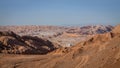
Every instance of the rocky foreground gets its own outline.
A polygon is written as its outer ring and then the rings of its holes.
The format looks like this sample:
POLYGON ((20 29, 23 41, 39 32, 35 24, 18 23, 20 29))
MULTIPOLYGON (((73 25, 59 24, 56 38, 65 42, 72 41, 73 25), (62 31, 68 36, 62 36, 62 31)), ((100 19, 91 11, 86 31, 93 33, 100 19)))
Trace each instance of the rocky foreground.
MULTIPOLYGON (((107 33, 101 34, 96 35, 85 41, 79 43, 71 47, 63 47, 53 50, 55 48, 53 47, 51 52, 51 49, 49 53, 47 50, 47 54, 43 55, 25 55, 3 54, 4 53, 3 49, 4 50, 7 50, 6 47, 7 46, 8 43, 3 42, 6 38, 9 39, 6 34, 1 33, 1 34, 3 37, 2 39, 0 36, 1 44, 0 49, 2 53, 0 55, 0 68, 34 68, 120 68, 120 25, 118 25, 111 31, 107 33), (5 35, 5 39, 4 37, 5 35), (3 47, 4 45, 5 47, 3 47)), ((28 45, 27 46, 27 47, 23 47, 23 49, 28 47, 29 50, 30 47, 30 51, 32 49, 30 45, 28 43, 32 44, 31 43, 33 42, 28 42, 32 40, 33 41, 31 38, 21 37, 20 38, 21 42, 25 41, 27 38, 29 41, 23 43, 28 45)), ((17 37, 10 38, 12 37, 9 38, 13 40, 15 39, 18 40, 20 39, 17 37)), ((17 50, 16 46, 16 44, 15 42, 13 49, 17 50)), ((49 45, 45 44, 42 46, 48 46, 47 48, 49 49, 49 45)), ((29 51, 24 51, 21 53, 26 53, 29 51)), ((11 47, 10 50, 12 47, 12 45, 8 45, 11 47)), ((17 45, 17 46, 21 46, 19 45, 21 44, 17 45)), ((34 45, 34 46, 38 47, 35 45, 34 45)), ((35 48, 36 47, 32 48, 35 49, 35 48)), ((40 43, 42 43, 41 41, 40 43)), ((41 50, 40 52, 42 52, 41 50)), ((8 49, 9 51, 9 48, 8 49)))

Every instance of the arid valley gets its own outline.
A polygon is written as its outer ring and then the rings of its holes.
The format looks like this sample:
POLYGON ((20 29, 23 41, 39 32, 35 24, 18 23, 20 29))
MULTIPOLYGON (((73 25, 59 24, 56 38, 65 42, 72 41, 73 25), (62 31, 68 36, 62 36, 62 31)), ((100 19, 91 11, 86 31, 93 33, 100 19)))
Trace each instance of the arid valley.
POLYGON ((25 25, 27 26, 0 26, 0 68, 120 68, 120 25, 112 26, 109 25, 107 26, 102 25, 86 26, 41 26, 29 25, 25 25))

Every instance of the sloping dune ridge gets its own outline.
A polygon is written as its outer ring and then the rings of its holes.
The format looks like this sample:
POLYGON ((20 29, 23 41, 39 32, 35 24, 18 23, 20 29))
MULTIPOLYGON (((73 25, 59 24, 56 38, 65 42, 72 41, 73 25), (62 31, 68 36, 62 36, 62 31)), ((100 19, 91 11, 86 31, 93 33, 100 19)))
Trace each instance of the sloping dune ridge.
POLYGON ((88 40, 79 43, 71 47, 64 48, 60 48, 53 51, 45 55, 19 55, 1 54, 0 57, 0 68, 120 68, 120 25, 118 25, 110 32, 104 34, 100 34, 96 35, 88 40))

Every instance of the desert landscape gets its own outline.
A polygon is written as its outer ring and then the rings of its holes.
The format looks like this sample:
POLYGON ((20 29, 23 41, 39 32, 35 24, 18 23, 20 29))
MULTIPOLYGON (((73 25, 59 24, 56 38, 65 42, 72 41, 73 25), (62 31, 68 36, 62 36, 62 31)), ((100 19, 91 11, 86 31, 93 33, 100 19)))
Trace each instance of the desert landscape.
POLYGON ((0 68, 120 68, 120 0, 0 0, 0 68))
POLYGON ((115 26, 112 26, 108 25, 108 26, 100 25, 78 26, 37 26, 33 25, 19 26, 0 26, 0 68, 120 68, 120 26, 119 24, 115 26))

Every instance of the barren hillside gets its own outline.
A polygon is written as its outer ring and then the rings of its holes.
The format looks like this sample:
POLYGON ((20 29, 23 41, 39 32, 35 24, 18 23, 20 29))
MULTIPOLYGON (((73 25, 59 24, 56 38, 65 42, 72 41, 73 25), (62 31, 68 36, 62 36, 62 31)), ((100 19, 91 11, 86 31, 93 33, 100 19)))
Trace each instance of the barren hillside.
POLYGON ((120 68, 120 25, 118 25, 110 32, 104 34, 100 34, 96 35, 85 41, 79 43, 71 47, 65 47, 58 48, 58 49, 51 52, 45 55, 11 55, 1 54, 0 57, 0 67, 3 68, 34 68, 32 67, 37 68, 120 68))

